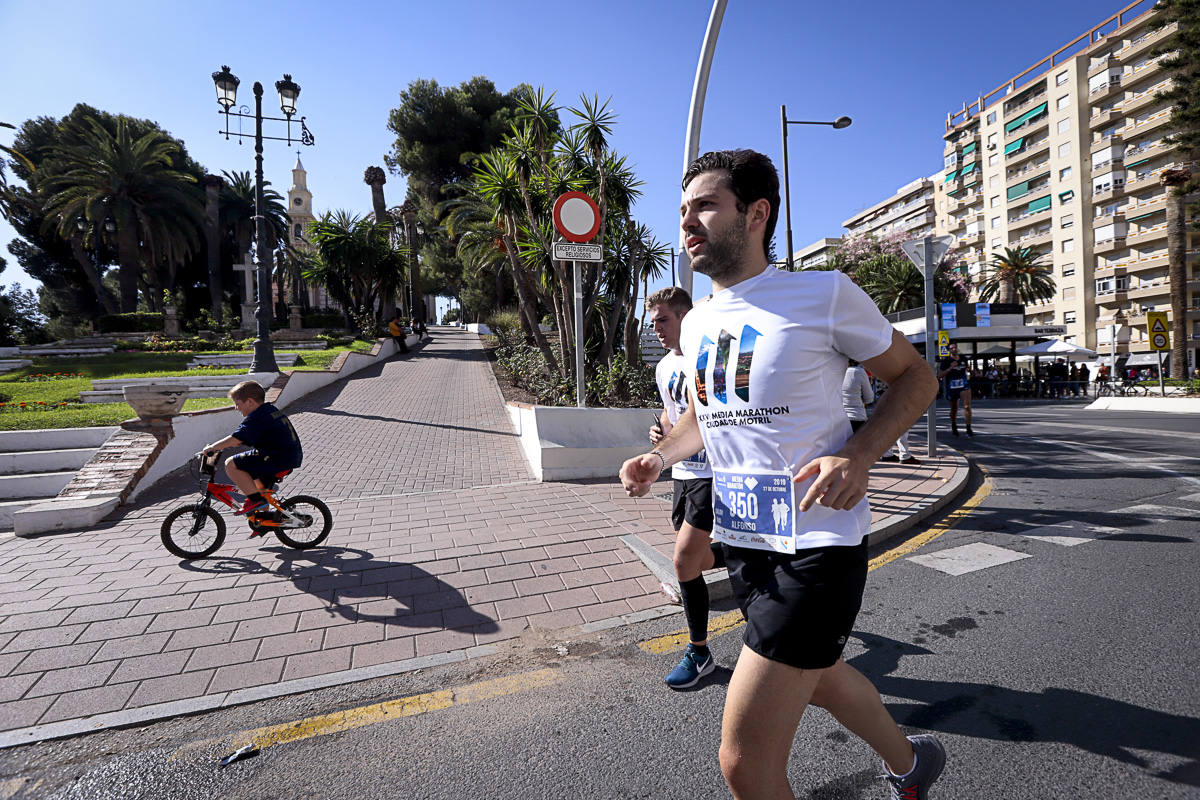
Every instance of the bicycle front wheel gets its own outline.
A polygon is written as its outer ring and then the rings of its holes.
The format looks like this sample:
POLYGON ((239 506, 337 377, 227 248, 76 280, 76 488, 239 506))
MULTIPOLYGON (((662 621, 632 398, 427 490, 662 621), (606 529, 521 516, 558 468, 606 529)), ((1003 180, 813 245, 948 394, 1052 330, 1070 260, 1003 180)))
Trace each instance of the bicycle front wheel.
POLYGON ((197 505, 186 505, 171 511, 163 522, 161 529, 161 539, 163 544, 173 555, 186 560, 193 560, 206 557, 219 549, 225 539, 226 531, 225 522, 217 512, 207 506, 197 505))
POLYGON ((302 495, 295 495, 281 502, 281 506, 292 516, 299 520, 299 526, 286 520, 281 528, 276 529, 276 535, 285 544, 295 549, 309 549, 320 545, 328 536, 332 527, 332 515, 327 506, 320 500, 314 497, 302 495))

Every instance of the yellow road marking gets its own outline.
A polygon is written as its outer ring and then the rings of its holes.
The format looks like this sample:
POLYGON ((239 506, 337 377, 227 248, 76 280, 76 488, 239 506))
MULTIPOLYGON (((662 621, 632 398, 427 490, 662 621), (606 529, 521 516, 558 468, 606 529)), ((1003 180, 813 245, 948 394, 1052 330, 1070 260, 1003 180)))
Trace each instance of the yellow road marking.
MULTIPOLYGON (((869 562, 868 572, 909 554, 939 537, 954 527, 986 499, 992 489, 991 482, 984 469, 984 482, 974 494, 957 509, 936 525, 898 546, 881 554, 869 562)), ((690 640, 687 628, 641 642, 637 645, 645 652, 659 655, 684 649, 690 640)), ((709 639, 714 638, 742 626, 745 622, 740 611, 733 611, 714 618, 709 622, 709 639)))
POLYGON ((553 668, 496 678, 457 688, 429 692, 274 726, 266 727, 242 733, 233 742, 234 749, 252 743, 263 749, 278 744, 345 731, 399 718, 414 716, 455 706, 495 698, 549 685, 561 679, 561 675, 553 668))
POLYGON ((388 721, 513 694, 550 685, 562 679, 558 671, 549 668, 482 681, 457 688, 434 691, 272 726, 245 731, 226 737, 202 740, 184 746, 168 760, 173 761, 191 751, 203 751, 222 744, 233 750, 252 743, 263 749, 274 745, 326 735, 388 721))

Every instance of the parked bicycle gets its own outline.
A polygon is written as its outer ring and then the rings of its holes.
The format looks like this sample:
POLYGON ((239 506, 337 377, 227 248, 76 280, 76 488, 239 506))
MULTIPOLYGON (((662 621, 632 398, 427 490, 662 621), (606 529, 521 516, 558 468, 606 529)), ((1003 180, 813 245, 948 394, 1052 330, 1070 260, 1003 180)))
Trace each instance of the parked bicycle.
MULTIPOLYGON (((234 510, 240 509, 243 498, 234 485, 213 482, 222 453, 198 453, 191 461, 193 475, 201 484, 201 502, 172 509, 161 526, 161 542, 175 556, 187 560, 204 558, 217 551, 226 539, 226 524, 220 513, 211 506, 214 498, 234 510)), ((321 545, 332 529, 332 516, 328 507, 319 499, 306 495, 296 495, 283 499, 276 496, 274 488, 292 470, 285 470, 275 475, 273 480, 261 492, 267 502, 267 507, 246 515, 245 519, 251 530, 250 539, 273 532, 284 544, 295 549, 308 549, 321 545)))

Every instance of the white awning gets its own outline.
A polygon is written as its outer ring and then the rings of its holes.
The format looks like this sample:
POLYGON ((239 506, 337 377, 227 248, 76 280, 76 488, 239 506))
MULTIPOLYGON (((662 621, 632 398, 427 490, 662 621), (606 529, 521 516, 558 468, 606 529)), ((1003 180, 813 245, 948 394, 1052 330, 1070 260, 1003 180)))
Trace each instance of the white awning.
POLYGON ((1129 356, 1128 360, 1126 360, 1124 366, 1128 367, 1139 366, 1157 366, 1160 362, 1160 353, 1156 352, 1148 353, 1136 353, 1129 356))

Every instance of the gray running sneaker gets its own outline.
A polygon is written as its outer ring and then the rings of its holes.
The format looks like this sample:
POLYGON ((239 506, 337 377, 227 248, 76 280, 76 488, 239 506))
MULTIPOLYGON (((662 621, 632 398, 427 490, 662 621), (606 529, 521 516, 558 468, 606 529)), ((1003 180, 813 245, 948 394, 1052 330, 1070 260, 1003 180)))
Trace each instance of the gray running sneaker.
POLYGON ((929 795, 929 788, 940 775, 945 765, 946 755, 944 747, 935 736, 926 734, 907 737, 913 746, 916 757, 916 764, 912 771, 904 777, 895 776, 884 766, 885 774, 881 776, 888 782, 891 800, 926 800, 929 795))

